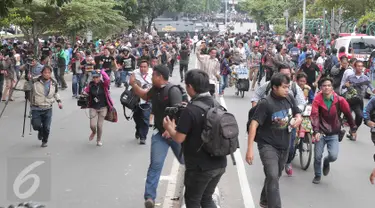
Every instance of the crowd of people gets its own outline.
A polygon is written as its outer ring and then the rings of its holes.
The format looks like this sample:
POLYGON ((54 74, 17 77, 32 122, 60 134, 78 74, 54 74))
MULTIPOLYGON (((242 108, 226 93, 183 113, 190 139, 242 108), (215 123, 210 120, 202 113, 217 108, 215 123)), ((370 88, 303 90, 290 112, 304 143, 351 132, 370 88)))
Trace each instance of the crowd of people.
MULTIPOLYGON (((202 149, 201 136, 204 124, 204 110, 194 105, 194 101, 204 102, 209 106, 215 106, 215 96, 224 96, 229 80, 237 72, 233 69, 238 65, 245 65, 249 72, 248 82, 253 93, 251 100, 253 114, 250 118, 246 161, 251 165, 254 159, 254 141, 258 143, 257 147, 264 169, 266 178, 260 199, 260 206, 271 208, 281 207, 281 202, 278 182, 284 168, 287 175, 293 175, 292 161, 296 130, 302 122, 301 114, 307 105, 312 105, 311 120, 315 145, 314 152, 314 184, 319 184, 322 176, 328 175, 332 163, 337 159, 339 151, 339 142, 342 138, 342 126, 345 122, 351 128, 347 136, 352 142, 357 140, 357 130, 363 122, 371 128, 371 138, 375 145, 375 99, 371 99, 364 107, 364 97, 369 89, 375 93, 370 78, 364 74, 365 63, 354 58, 348 59, 341 47, 338 52, 333 46, 334 35, 330 41, 320 41, 318 36, 310 34, 304 37, 297 33, 288 32, 282 40, 262 31, 257 33, 213 35, 195 34, 192 38, 188 35, 159 37, 146 34, 136 34, 124 35, 119 39, 89 41, 77 39, 74 45, 62 38, 51 38, 38 45, 40 54, 34 54, 32 44, 25 42, 3 41, 0 57, 0 96, 2 101, 7 102, 14 100, 11 92, 18 80, 25 78, 25 98, 30 101, 32 125, 42 143, 41 147, 47 147, 52 117, 52 104, 57 101, 59 108, 63 107, 58 91, 72 88, 72 97, 79 99, 84 95, 88 97, 88 103, 91 134, 87 137, 91 142, 96 137, 97 146, 102 146, 103 122, 115 111, 110 91, 112 87, 131 89, 135 96, 139 96, 139 102, 134 109, 135 135, 141 145, 145 145, 150 126, 153 127, 151 147, 151 159, 146 181, 144 197, 146 208, 154 208, 158 184, 164 162, 170 146, 181 164, 186 165, 185 182, 186 189, 185 198, 187 208, 215 207, 212 197, 216 186, 224 173, 227 163, 226 156, 213 157, 202 149), (182 103, 190 103, 183 110, 178 121, 166 115, 165 109, 182 103), (169 82, 176 64, 179 64, 180 78, 186 85, 185 89, 169 82), (193 67, 188 65, 192 56, 197 57, 197 65, 193 67), (65 76, 72 76, 72 86, 68 86, 65 76), (328 156, 322 158, 325 145, 328 150, 328 156), (187 93, 192 100, 186 101, 187 93), (341 112, 345 121, 341 122, 341 112)), ((375 177, 373 172, 371 180, 375 177)))

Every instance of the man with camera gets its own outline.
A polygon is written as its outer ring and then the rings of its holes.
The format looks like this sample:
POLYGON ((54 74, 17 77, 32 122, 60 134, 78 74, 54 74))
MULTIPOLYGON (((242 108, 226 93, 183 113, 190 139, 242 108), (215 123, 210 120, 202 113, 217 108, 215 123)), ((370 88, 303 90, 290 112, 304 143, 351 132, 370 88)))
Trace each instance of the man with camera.
POLYGON ((181 143, 183 142, 183 152, 186 163, 186 169, 184 181, 185 189, 185 202, 187 208, 200 208, 217 207, 211 198, 221 177, 224 173, 227 165, 227 160, 225 156, 219 157, 213 157, 201 147, 203 142, 201 136, 205 123, 205 110, 193 104, 195 101, 199 101, 209 106, 214 106, 214 99, 209 92, 209 78, 208 74, 201 70, 195 69, 187 72, 185 79, 186 89, 187 92, 191 98, 191 102, 187 106, 182 112, 176 128, 175 120, 169 117, 165 117, 163 123, 165 128, 174 141, 181 143))
POLYGON ((151 89, 143 89, 136 84, 136 79, 134 73, 130 78, 129 83, 134 90, 134 93, 144 100, 150 100, 152 105, 152 113, 154 116, 154 127, 151 146, 151 160, 147 175, 144 197, 145 201, 145 208, 152 208, 155 206, 156 192, 164 162, 168 152, 169 147, 171 147, 176 157, 183 163, 181 158, 179 157, 181 149, 181 145, 172 140, 168 132, 163 128, 163 120, 166 115, 165 110, 168 107, 172 107, 182 103, 182 93, 180 89, 168 82, 169 76, 169 70, 167 66, 163 65, 158 65, 153 68, 152 79, 152 85, 151 89))

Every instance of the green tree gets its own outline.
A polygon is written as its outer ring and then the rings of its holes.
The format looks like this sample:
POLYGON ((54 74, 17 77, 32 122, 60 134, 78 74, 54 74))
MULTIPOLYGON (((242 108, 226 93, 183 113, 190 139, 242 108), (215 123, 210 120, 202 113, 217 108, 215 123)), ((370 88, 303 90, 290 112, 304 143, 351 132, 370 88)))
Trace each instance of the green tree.
POLYGON ((38 38, 45 32, 62 19, 60 8, 46 0, 35 0, 29 4, 23 4, 21 0, 15 0, 20 6, 16 8, 9 9, 8 14, 2 21, 19 26, 24 35, 28 40, 32 40, 34 44, 34 53, 37 54, 38 50, 38 38))
POLYGON ((133 28, 137 25, 139 25, 145 16, 145 11, 142 10, 145 8, 140 7, 140 6, 137 0, 117 0, 117 3, 115 7, 114 8, 121 11, 123 16, 129 21, 131 22, 133 28))
POLYGON ((138 3, 140 11, 147 17, 147 26, 148 32, 151 32, 151 28, 153 20, 156 18, 161 15, 166 11, 174 11, 177 5, 177 4, 176 0, 139 0, 138 3))
MULTIPOLYGON (((22 2, 17 0, 1 0, 0 3, 0 17, 7 17, 11 8, 15 8, 16 7, 21 6, 21 4, 27 5, 32 3, 33 0, 22 0, 22 2)), ((65 3, 67 3, 71 1, 72 0, 49 0, 46 3, 53 5, 61 6, 65 3)))
POLYGON ((75 37, 75 34, 81 32, 86 32, 89 30, 91 30, 95 36, 102 36, 106 37, 122 31, 127 28, 130 24, 122 14, 121 11, 113 9, 116 6, 117 2, 113 0, 75 0, 70 3, 66 4, 61 7, 61 13, 62 19, 51 28, 62 32, 65 34, 69 34, 75 37))

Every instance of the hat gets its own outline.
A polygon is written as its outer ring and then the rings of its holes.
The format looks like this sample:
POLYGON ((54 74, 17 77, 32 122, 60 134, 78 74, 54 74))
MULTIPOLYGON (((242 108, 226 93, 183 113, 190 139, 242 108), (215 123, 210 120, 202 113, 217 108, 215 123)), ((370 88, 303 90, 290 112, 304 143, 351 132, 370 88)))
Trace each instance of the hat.
POLYGON ((313 57, 313 55, 311 54, 307 54, 306 57, 306 59, 312 59, 313 57))
POLYGON ((100 72, 94 70, 93 72, 92 70, 92 76, 95 77, 100 77, 101 73, 100 75, 100 72))
POLYGON ((165 80, 168 80, 170 72, 167 66, 163 65, 156 65, 153 69, 153 71, 155 71, 161 74, 165 80))

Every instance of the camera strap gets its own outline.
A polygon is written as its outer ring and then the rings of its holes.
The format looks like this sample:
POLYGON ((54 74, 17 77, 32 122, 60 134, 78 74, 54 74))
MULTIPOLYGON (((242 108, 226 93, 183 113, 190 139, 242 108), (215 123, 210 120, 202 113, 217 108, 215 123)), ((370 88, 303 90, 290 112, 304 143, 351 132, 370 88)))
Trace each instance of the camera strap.
POLYGON ((128 120, 129 121, 133 118, 134 112, 132 112, 130 116, 127 116, 126 112, 126 108, 123 104, 123 113, 127 121, 128 120))

